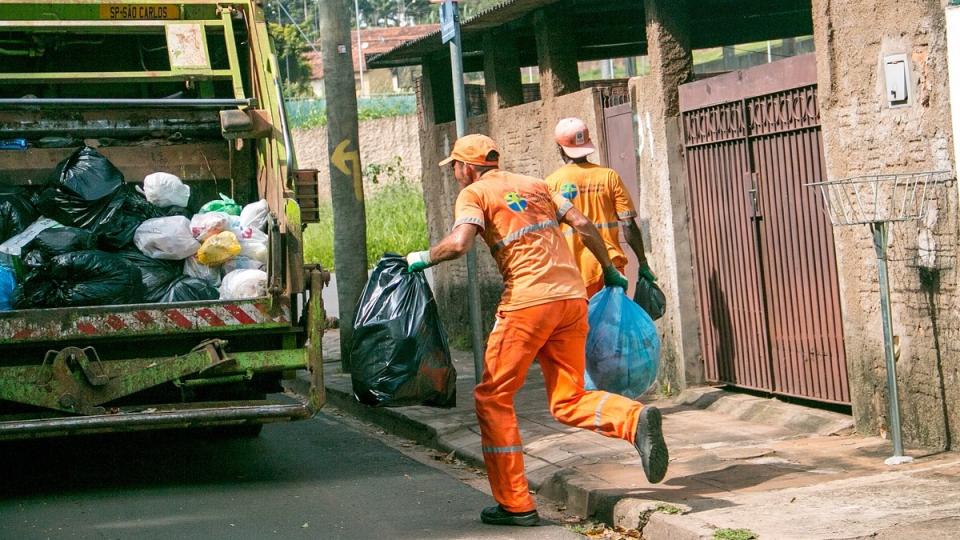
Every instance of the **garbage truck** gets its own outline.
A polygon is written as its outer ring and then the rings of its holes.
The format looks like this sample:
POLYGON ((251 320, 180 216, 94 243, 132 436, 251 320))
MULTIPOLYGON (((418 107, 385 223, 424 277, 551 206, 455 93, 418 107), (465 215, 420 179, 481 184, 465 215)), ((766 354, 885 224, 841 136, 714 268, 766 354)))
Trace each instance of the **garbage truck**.
POLYGON ((92 147, 122 173, 124 187, 136 188, 148 174, 162 172, 178 176, 190 189, 190 211, 223 194, 242 204, 265 201, 269 211, 263 228, 268 236, 266 284, 256 298, 44 307, 20 305, 0 313, 0 440, 89 433, 164 429, 196 429, 256 436, 264 423, 311 418, 324 402, 321 343, 324 320, 321 289, 330 277, 320 266, 304 266, 302 242, 303 225, 317 219, 317 171, 298 169, 284 112, 282 82, 261 2, 237 0, 125 0, 20 1, 0 3, 0 190, 20 190, 28 194, 49 188, 63 162, 80 148, 92 147), (289 390, 299 380, 299 392, 289 390))

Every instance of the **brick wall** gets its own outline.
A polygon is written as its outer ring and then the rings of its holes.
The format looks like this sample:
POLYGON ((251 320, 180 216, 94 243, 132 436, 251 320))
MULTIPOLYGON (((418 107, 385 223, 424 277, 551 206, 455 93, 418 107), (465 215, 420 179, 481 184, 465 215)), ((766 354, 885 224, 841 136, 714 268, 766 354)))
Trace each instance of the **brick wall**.
MULTIPOLYGON (((361 163, 364 168, 372 164, 389 164, 399 155, 408 178, 418 182, 421 175, 420 145, 416 117, 415 115, 361 121, 359 125, 361 163)), ((319 172, 319 188, 321 198, 330 199, 329 182, 327 136, 326 127, 302 130, 294 129, 291 134, 300 168, 316 168, 319 172)))
MULTIPOLYGON (((850 1, 814 0, 813 7, 821 110, 827 177, 832 180, 868 174, 952 169, 952 143, 946 69, 946 50, 943 7, 940 2, 850 1), (912 101, 907 107, 891 108, 887 106, 882 57, 897 53, 906 53, 911 74, 912 101)), ((957 290, 957 186, 935 188, 928 218, 922 221, 892 227, 890 257, 893 328, 897 341, 902 424, 905 442, 938 448, 960 439, 960 327, 957 290)), ((871 434, 888 430, 884 357, 875 256, 868 226, 835 228, 848 367, 857 429, 871 434)))

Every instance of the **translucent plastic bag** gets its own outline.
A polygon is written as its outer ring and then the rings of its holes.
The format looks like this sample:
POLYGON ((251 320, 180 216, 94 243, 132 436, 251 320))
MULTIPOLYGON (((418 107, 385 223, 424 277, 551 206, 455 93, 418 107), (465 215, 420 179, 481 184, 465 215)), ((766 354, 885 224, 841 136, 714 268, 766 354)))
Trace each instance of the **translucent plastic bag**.
POLYGON ((650 388, 656 380, 660 361, 660 343, 656 328, 651 318, 642 308, 628 298, 620 287, 605 287, 590 300, 588 310, 589 330, 586 346, 586 386, 588 390, 599 389, 636 399, 650 388))
POLYGON ((240 225, 243 227, 251 227, 258 230, 264 230, 266 226, 269 210, 268 204, 266 200, 262 200, 246 205, 242 210, 240 214, 240 225))
POLYGON ((5 266, 0 266, 0 311, 8 311, 13 309, 13 296, 16 285, 15 273, 13 269, 5 266))
MULTIPOLYGON (((221 267, 221 271, 223 275, 239 269, 250 269, 265 270, 266 265, 258 260, 252 259, 241 254, 225 262, 221 267)), ((205 268, 211 268, 202 265, 205 268)))
POLYGON ((221 200, 214 200, 207 203, 202 206, 199 213, 218 212, 223 212, 230 215, 239 216, 241 212, 241 206, 232 199, 224 194, 220 193, 221 200))
POLYGON ((190 220, 182 216, 174 216, 172 217, 155 218, 144 221, 137 229, 134 236, 134 243, 139 250, 150 257, 165 260, 182 260, 194 255, 200 247, 200 243, 193 237, 190 228, 190 220))
POLYGON ((423 272, 409 273, 405 258, 394 255, 385 255, 377 264, 362 293, 353 325, 353 339, 349 363, 354 395, 360 403, 375 406, 427 405, 441 407, 453 407, 456 403, 456 372, 451 359, 446 334, 440 320, 435 300, 423 272))
POLYGON ((221 212, 208 212, 210 213, 196 214, 190 221, 190 227, 192 235, 199 241, 202 242, 211 236, 230 229, 231 218, 228 214, 221 212))
POLYGON ((157 172, 147 175, 144 179, 142 191, 148 201, 156 206, 164 208, 172 206, 181 207, 187 207, 190 196, 190 187, 182 183, 181 179, 173 174, 162 172, 157 172))
POLYGON ((210 266, 217 266, 222 264, 240 253, 241 247, 235 234, 229 231, 224 231, 208 238, 202 244, 197 252, 197 260, 201 263, 210 266))
MULTIPOLYGON (((192 256, 185 260, 183 270, 183 274, 187 276, 202 280, 214 287, 219 287, 221 283, 221 269, 205 265, 199 262, 196 256, 192 256)), ((237 258, 233 258, 226 262, 223 267, 224 268, 237 258)))
POLYGON ((244 270, 236 270, 224 276, 220 288, 220 299, 225 300, 234 300, 252 298, 257 298, 265 295, 268 276, 265 271, 246 269, 244 270))
POLYGON ((239 241, 241 248, 240 255, 257 261, 263 264, 267 264, 269 257, 269 250, 268 246, 269 238, 267 234, 258 229, 251 227, 241 227, 243 228, 233 230, 239 241))

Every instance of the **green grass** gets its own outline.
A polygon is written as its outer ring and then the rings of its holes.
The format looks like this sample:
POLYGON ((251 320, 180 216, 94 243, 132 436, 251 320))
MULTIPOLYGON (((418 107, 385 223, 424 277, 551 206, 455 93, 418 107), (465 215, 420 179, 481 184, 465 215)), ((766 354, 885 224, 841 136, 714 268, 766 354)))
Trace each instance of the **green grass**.
MULTIPOLYGON (((394 252, 405 256, 409 252, 428 248, 425 207, 420 184, 407 181, 400 181, 385 184, 366 198, 367 248, 368 265, 372 268, 385 252, 394 252)), ((334 269, 333 236, 334 230, 332 204, 328 201, 321 205, 319 223, 309 225, 304 234, 304 255, 307 263, 319 263, 329 269, 334 269)))
POLYGON ((757 534, 747 529, 717 529, 714 533, 714 540, 755 540, 759 538, 757 534))

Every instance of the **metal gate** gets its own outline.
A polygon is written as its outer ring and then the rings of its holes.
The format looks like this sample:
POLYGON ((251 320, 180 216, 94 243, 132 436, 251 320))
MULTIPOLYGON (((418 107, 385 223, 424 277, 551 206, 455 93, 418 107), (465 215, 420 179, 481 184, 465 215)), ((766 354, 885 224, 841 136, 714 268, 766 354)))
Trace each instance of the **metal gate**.
MULTIPOLYGON (((633 112, 629 97, 625 91, 601 94, 601 103, 603 114, 603 136, 602 158, 605 165, 619 174, 635 205, 640 203, 637 173, 636 147, 634 140, 633 112)), ((621 248, 628 258, 627 275, 631 288, 628 292, 632 294, 632 286, 636 282, 639 268, 636 256, 625 240, 625 236, 621 233, 620 238, 621 248)))
POLYGON ((700 302, 701 343, 708 380, 779 394, 835 403, 850 403, 832 229, 828 217, 819 209, 816 191, 804 185, 825 179, 816 84, 816 67, 813 55, 805 55, 680 86, 680 104, 687 171, 695 274, 700 302))

